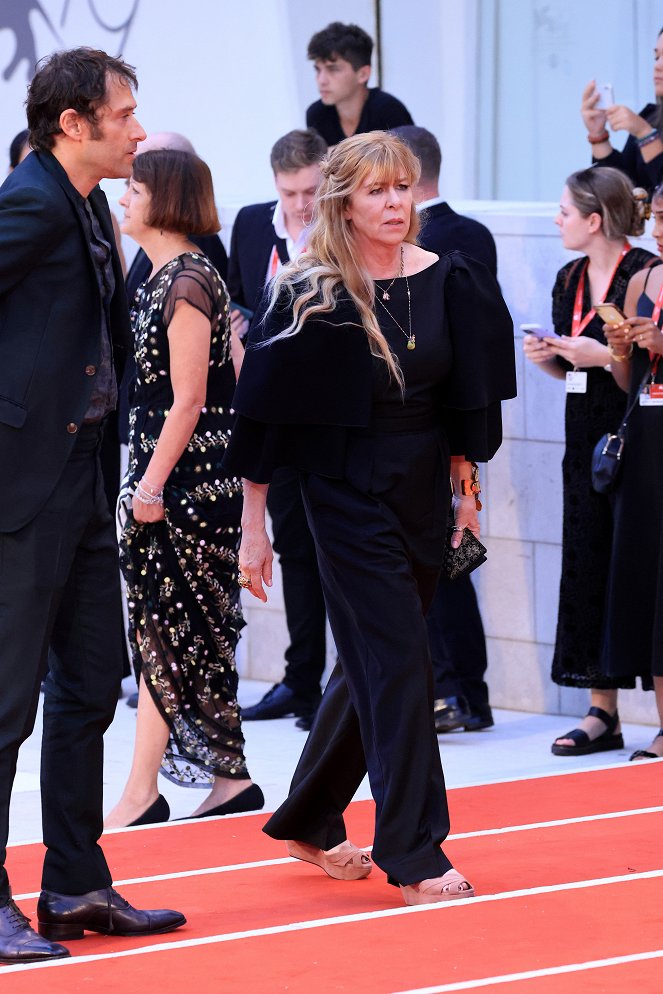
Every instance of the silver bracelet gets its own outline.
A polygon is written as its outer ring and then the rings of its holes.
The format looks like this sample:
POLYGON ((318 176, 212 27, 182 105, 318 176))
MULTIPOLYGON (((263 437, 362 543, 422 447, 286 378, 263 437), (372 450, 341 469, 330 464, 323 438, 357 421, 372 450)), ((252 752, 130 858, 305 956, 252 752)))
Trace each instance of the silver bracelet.
POLYGON ((154 493, 150 493, 143 485, 141 480, 136 485, 135 495, 141 502, 147 505, 163 505, 163 488, 154 493))

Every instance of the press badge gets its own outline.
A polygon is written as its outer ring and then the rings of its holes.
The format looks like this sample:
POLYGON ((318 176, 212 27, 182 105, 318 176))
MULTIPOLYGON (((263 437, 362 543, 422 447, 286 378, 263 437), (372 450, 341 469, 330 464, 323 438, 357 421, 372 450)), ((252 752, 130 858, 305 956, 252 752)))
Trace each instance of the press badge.
POLYGON ((640 394, 639 401, 640 406, 653 407, 663 406, 663 383, 648 383, 643 389, 640 394))
POLYGON ((566 372, 566 394, 572 393, 583 394, 587 392, 587 371, 580 371, 574 370, 566 372))

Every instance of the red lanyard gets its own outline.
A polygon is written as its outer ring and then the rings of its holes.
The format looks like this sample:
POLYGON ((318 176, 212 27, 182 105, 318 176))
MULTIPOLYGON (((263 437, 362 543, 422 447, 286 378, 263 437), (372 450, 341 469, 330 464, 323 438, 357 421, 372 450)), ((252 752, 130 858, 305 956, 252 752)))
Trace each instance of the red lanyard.
MULTIPOLYGON (((663 285, 662 283, 652 314, 652 322, 657 325, 663 304, 663 285)), ((652 383, 655 379, 661 357, 659 353, 654 353, 650 349, 649 353, 650 361, 652 365, 652 383)))
MULTIPOLYGON (((572 337, 576 337, 580 335, 595 316, 596 314, 594 307, 590 309, 586 316, 582 319, 582 310, 584 294, 585 279, 586 273, 589 264, 589 260, 583 268, 578 285, 575 298, 571 331, 572 337)), ((617 261, 605 291, 601 300, 605 300, 620 265, 627 253, 631 250, 631 246, 629 242, 625 241, 622 251, 617 261)))

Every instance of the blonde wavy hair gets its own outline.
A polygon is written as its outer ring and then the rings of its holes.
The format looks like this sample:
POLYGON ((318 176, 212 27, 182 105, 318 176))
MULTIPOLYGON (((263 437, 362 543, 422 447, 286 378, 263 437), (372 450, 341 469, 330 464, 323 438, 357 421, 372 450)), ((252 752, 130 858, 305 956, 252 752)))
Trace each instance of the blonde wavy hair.
MULTIPOLYGON (((284 267, 272 282, 268 314, 284 291, 288 294, 294 318, 277 338, 289 337, 298 333, 309 318, 334 312, 341 288, 347 292, 356 306, 373 355, 384 360, 393 376, 402 383, 401 372, 378 323, 374 310, 375 290, 373 281, 361 260, 351 222, 343 215, 354 193, 368 180, 373 184, 389 184, 402 180, 414 187, 420 176, 419 160, 401 139, 385 131, 374 131, 347 138, 331 149, 321 163, 322 180, 314 200, 308 250, 284 267)), ((413 201, 410 216, 410 223, 404 241, 416 244, 419 227, 418 215, 413 201)))

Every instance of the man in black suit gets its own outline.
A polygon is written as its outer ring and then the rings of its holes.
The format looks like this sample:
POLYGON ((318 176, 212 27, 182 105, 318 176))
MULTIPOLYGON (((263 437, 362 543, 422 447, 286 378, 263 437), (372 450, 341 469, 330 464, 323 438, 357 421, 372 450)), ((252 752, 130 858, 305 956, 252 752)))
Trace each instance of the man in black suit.
MULTIPOLYGON (((298 727, 309 731, 320 700, 320 684, 325 668, 325 638, 326 614, 314 544, 306 519, 297 471, 282 469, 273 477, 267 504, 272 522, 274 547, 279 556, 282 573, 284 599, 290 644, 285 654, 286 666, 284 677, 257 704, 242 711, 242 720, 266 720, 296 714, 298 727)), ((238 214, 232 232, 228 279, 230 301, 254 312, 258 304, 265 285, 278 271, 281 265, 305 251, 311 204, 320 180, 319 164, 326 152, 326 142, 314 131, 309 129, 291 131, 277 141, 271 152, 271 161, 278 197, 276 201, 243 207, 238 214)), ((236 309, 232 314, 234 332, 243 335, 248 329, 248 323, 236 309)))
MULTIPOLYGON (((494 723, 490 706, 488 687, 484 678, 487 667, 485 635, 475 592, 470 578, 466 577, 451 581, 441 577, 427 620, 435 684, 435 722, 437 731, 441 733, 463 728, 467 731, 476 731, 491 727, 494 723)), ((484 264, 496 278, 497 274, 497 259, 495 242, 488 228, 475 220, 456 213, 439 195, 439 179, 442 157, 439 143, 431 132, 421 127, 407 126, 394 129, 394 133, 404 140, 421 161, 421 178, 414 192, 415 201, 424 218, 418 241, 424 248, 441 255, 456 249, 484 264)))
POLYGON ((313 36, 309 42, 307 56, 314 64, 320 99, 309 106, 306 113, 306 126, 315 128, 331 147, 351 135, 381 129, 388 130, 400 125, 412 125, 412 119, 407 109, 401 101, 377 87, 369 88, 373 42, 370 36, 357 25, 334 22, 313 36))
POLYGON ((128 310, 108 205, 97 184, 102 177, 128 177, 143 130, 134 117, 134 69, 100 51, 78 49, 53 55, 35 75, 28 92, 27 109, 32 153, 10 174, 0 192, 0 654, 0 961, 27 962, 68 956, 68 949, 50 940, 81 938, 85 930, 133 936, 168 931, 186 921, 177 911, 136 911, 116 893, 99 840, 102 830, 103 735, 114 714, 122 668, 118 557, 114 527, 104 492, 99 456, 103 420, 115 405, 117 383, 129 335, 128 310), (41 776, 43 835, 46 848, 38 910, 39 936, 12 901, 5 863, 10 798, 19 747, 32 732, 49 643, 53 648, 44 704, 41 776))

